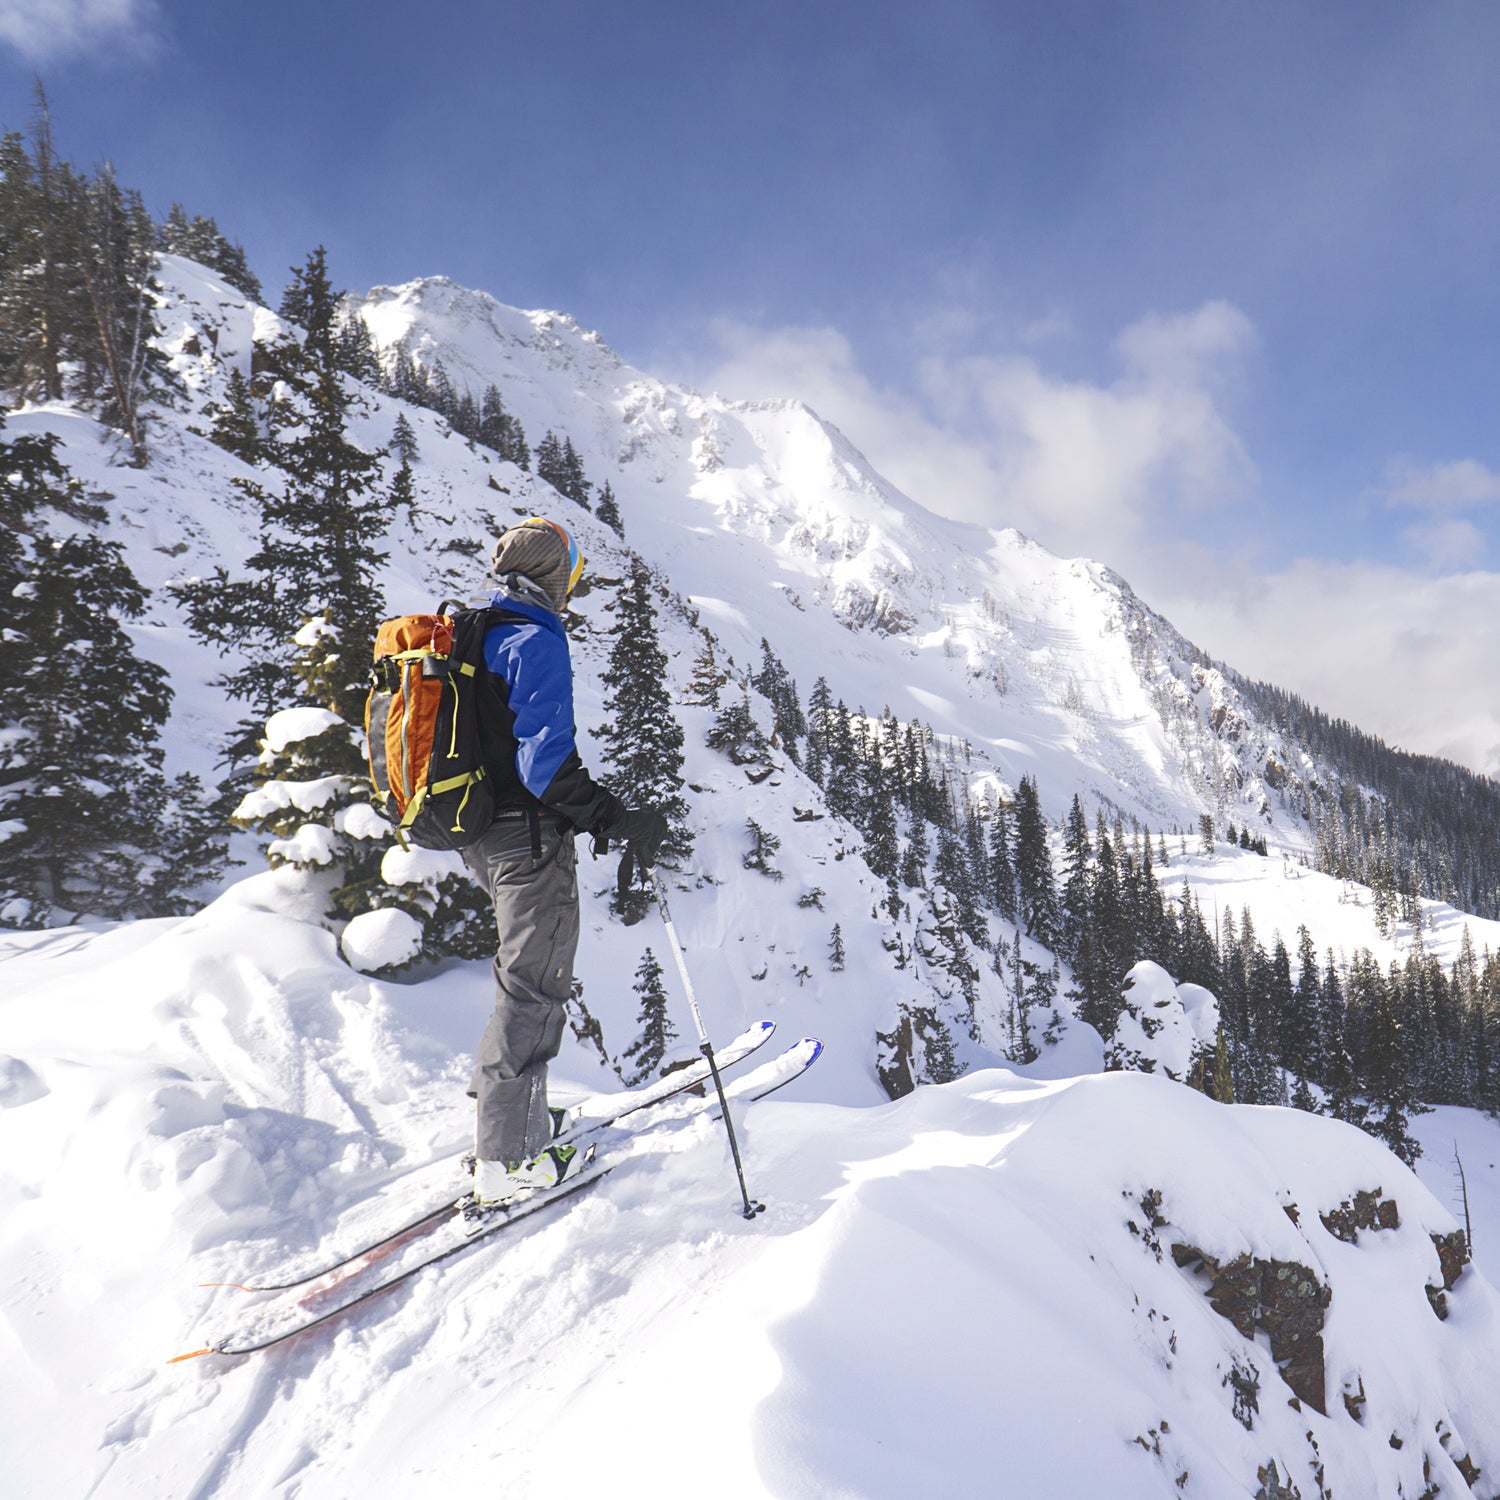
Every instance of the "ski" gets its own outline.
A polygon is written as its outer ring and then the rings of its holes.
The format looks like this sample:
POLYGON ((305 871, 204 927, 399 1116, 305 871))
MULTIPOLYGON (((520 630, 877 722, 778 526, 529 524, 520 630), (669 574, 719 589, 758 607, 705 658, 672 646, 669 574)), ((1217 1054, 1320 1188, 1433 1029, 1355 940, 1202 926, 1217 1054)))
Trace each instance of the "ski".
MULTIPOLYGON (((568 1108, 565 1126, 554 1136, 553 1145, 574 1145, 582 1149, 602 1131, 643 1110, 662 1104, 707 1083, 710 1073, 706 1059, 699 1059, 641 1088, 590 1097, 568 1108)), ((302 1274, 277 1280, 259 1279, 245 1283, 204 1283, 208 1287, 223 1286, 254 1292, 290 1291, 349 1268, 362 1269, 362 1262, 383 1259, 406 1242, 442 1222, 453 1209, 454 1197, 451 1192, 428 1211, 333 1261, 323 1262, 302 1274)), ((768 1042, 777 1023, 762 1019, 731 1040, 716 1056, 721 1068, 732 1066, 748 1058, 768 1042)))
MULTIPOLYGON (((416 1258, 363 1287, 357 1275, 346 1276, 322 1288, 312 1287, 301 1299, 275 1304, 251 1320, 248 1327, 170 1361, 175 1363, 210 1354, 241 1356, 259 1352, 325 1323, 373 1299, 534 1214, 590 1188, 614 1168, 613 1160, 594 1158, 555 1188, 540 1190, 502 1206, 467 1218, 453 1202, 443 1209, 443 1226, 434 1226, 416 1258)), ((726 1098, 751 1102, 768 1097, 801 1076, 819 1058, 824 1046, 818 1038, 805 1038, 765 1064, 726 1087, 726 1098)), ((718 1108, 716 1099, 700 1101, 705 1110, 718 1108)), ((407 1226, 401 1248, 407 1248, 413 1226, 407 1226)), ((642 1125, 643 1132, 660 1122, 642 1125)))

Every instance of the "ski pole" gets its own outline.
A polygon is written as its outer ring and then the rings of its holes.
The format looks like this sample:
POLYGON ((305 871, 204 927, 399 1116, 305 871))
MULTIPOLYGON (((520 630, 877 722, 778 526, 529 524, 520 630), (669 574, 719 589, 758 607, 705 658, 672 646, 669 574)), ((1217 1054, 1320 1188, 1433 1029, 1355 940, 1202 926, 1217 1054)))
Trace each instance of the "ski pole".
POLYGON ((764 1204, 751 1199, 746 1186, 741 1157, 718 1066, 706 1031, 680 943, 677 936, 664 891, 655 870, 651 869, 648 874, 690 1008, 699 1039, 701 1051, 708 1062, 725 1124, 742 1199, 742 1215, 747 1221, 764 1211, 764 1204))

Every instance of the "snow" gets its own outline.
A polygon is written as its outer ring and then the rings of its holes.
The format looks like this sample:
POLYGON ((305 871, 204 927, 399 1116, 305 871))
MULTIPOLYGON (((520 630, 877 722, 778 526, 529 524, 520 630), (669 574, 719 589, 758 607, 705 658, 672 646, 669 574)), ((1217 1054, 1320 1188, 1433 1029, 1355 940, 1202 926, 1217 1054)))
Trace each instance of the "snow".
POLYGON ((339 855, 339 846, 333 830, 323 825, 309 823, 300 826, 290 838, 274 838, 268 846, 268 855, 273 861, 282 860, 301 866, 329 866, 339 855))
MULTIPOLYGON (((719 1040, 768 1015, 786 1039, 821 1034, 827 1053, 796 1088, 736 1115, 751 1187, 769 1212, 740 1221, 723 1128, 704 1116, 654 1132, 598 1188, 330 1327, 258 1359, 165 1365, 257 1302, 225 1283, 351 1239, 461 1186, 455 1161, 471 1136, 471 1055, 492 1003, 489 963, 451 961, 383 980, 358 972, 411 958, 416 922, 390 909, 328 931, 329 877, 261 863, 190 918, 0 935, 0 1427, 9 1493, 339 1499, 351 1493, 700 1494, 801 1496, 1254 1494, 1270 1460, 1312 1500, 1316 1446, 1334 1495, 1420 1495, 1426 1462, 1449 1494, 1465 1493, 1453 1457, 1500 1477, 1500 1346, 1491 1278, 1500 1274, 1500 1125, 1468 1110, 1442 1109, 1415 1122, 1427 1150, 1416 1177, 1369 1137, 1325 1119, 1210 1102, 1167 1076, 1212 1030, 1212 997, 1157 970, 1136 986, 1166 1020, 1157 1074, 1103 1074, 1100 1039, 1077 1024, 1028 1068, 1005 1068, 922 964, 895 970, 855 830, 822 812, 819 790, 780 753, 761 783, 702 744, 710 712, 682 704, 697 851, 669 895, 710 1034, 719 1040), (1297 1262, 1328 1287, 1326 1414, 1291 1407, 1262 1332, 1247 1340, 1207 1303, 1205 1273, 1175 1263, 1171 1243, 1297 1262), (885 1103, 872 1053, 902 1001, 939 1004, 956 1031, 965 1078, 885 1103), (1424 1289, 1438 1273, 1431 1237, 1460 1224, 1453 1146, 1466 1168, 1476 1253, 1437 1319, 1424 1289), (1399 1226, 1337 1241, 1318 1216, 1376 1188, 1399 1205, 1399 1226), (778 883, 742 868, 749 817, 781 834, 778 883), (1254 1364, 1261 1387, 1252 1427, 1237 1420, 1228 1378, 1254 1364), (835 922, 849 950, 842 973, 826 961, 835 922), (1361 1422, 1341 1399, 1356 1379, 1367 1394, 1361 1422), (643 1479, 643 1455, 660 1452, 668 1469, 643 1479)), ((796 402, 732 404, 644 376, 561 313, 522 312, 438 278, 370 292, 361 310, 383 348, 400 342, 477 392, 494 379, 530 436, 567 431, 596 483, 611 482, 635 547, 666 581, 661 628, 679 701, 706 624, 742 676, 768 638, 805 695, 820 674, 849 706, 931 719, 954 782, 1005 794, 1031 772, 1055 821, 1075 794, 1167 832, 1166 892, 1190 880, 1210 921, 1249 905, 1262 941, 1307 925, 1322 950, 1403 956, 1418 934, 1378 935, 1367 894, 1304 868, 1309 835, 1265 776, 1268 757, 1306 777, 1320 773, 1106 567, 1057 558, 1018 534, 942 522, 887 484, 837 432, 796 402), (1171 834, 1209 810, 1265 833, 1273 854, 1199 853, 1171 834)), ((212 781, 231 706, 213 684, 225 663, 191 643, 164 583, 243 564, 259 528, 231 481, 251 471, 191 431, 199 411, 161 411, 146 471, 116 465, 96 423, 64 407, 13 413, 7 432, 58 431, 73 470, 113 495, 111 528, 154 597, 136 636, 177 687, 167 759, 212 781)), ((533 476, 469 448, 433 415, 372 394, 356 430, 379 447, 403 410, 417 433, 417 523, 392 535, 384 601, 392 614, 474 592, 495 527, 564 504, 533 476)), ((199 267, 166 256, 168 346, 196 407, 281 324, 199 267), (185 356, 187 326, 215 335, 185 356)), ((666 939, 654 917, 626 929, 606 911, 616 866, 584 857, 580 982, 611 1059, 637 1031, 630 975, 666 939)), ((592 767, 614 588, 629 560, 618 537, 569 506, 596 588, 575 600, 581 753, 592 767)), ((569 1034, 553 1075, 558 1102, 619 1086, 607 1058, 569 1034)), ((1476 951, 1500 949, 1500 926, 1428 902, 1422 944, 1450 963, 1468 926, 1476 951)), ((458 859, 390 846, 381 863, 388 882, 433 888, 458 859)), ((313 808, 346 782, 258 786, 244 806, 313 808)), ((331 715, 292 709, 268 727, 272 754, 329 727, 331 715)), ((307 830, 272 847, 304 865, 332 856, 328 834, 307 830)), ((992 1043, 1006 994, 985 972, 978 1020, 992 1043)), ((371 810, 342 814, 353 837, 388 833, 371 810)), ((692 1030, 671 964, 664 963, 678 1037, 692 1030)))
POLYGON ((1110 1042, 1109 1055, 1113 1064, 1148 1072, 1160 1070, 1177 1081, 1186 1081, 1199 1051, 1214 1049, 1219 1021, 1217 1000, 1212 993, 1198 985, 1177 985, 1161 966, 1145 960, 1130 969, 1124 980, 1124 1008, 1110 1042))
POLYGON ((413 960, 421 950, 423 941, 423 925, 404 910, 388 908, 357 914, 345 927, 340 937, 340 947, 346 961, 355 969, 365 973, 397 968, 413 960))
POLYGON ((298 742, 314 738, 330 729, 344 726, 344 722, 330 710, 305 706, 286 709, 273 714, 267 721, 265 741, 267 750, 273 754, 280 754, 298 742))
MULTIPOLYGON (((1221 1106, 1164 1078, 1129 1073, 1042 1080, 992 1068, 889 1105, 817 1104, 821 1077, 743 1112, 738 1123, 751 1186, 768 1213, 741 1221, 722 1127, 702 1116, 647 1137, 600 1187, 334 1325, 260 1357, 165 1365, 266 1298, 197 1283, 238 1280, 454 1191, 468 1124, 464 1056, 442 1032, 442 998, 460 971, 411 985, 383 984, 350 973, 317 923, 224 900, 189 920, 7 938, 3 1035, 25 1070, 4 1066, 0 1262, 24 1272, 7 1280, 6 1395, 0 1422, 16 1493, 338 1497, 353 1483, 387 1494, 434 1493, 493 1476, 511 1493, 698 1493, 706 1470, 725 1494, 824 1497, 986 1492, 1001 1471, 1009 1493, 1161 1496, 1187 1471, 1186 1495, 1246 1495, 1269 1458, 1311 1495, 1312 1436, 1334 1494, 1419 1493, 1423 1459, 1454 1484, 1437 1432, 1487 1470, 1500 1462, 1500 1301, 1479 1271, 1465 1272, 1440 1323, 1422 1289, 1439 1278, 1431 1236, 1454 1229, 1456 1217, 1376 1142, 1347 1126, 1292 1111, 1221 1106), (1298 1262, 1333 1290, 1325 1332, 1328 1416, 1292 1408, 1263 1338, 1247 1341, 1207 1303, 1203 1273, 1175 1264, 1170 1245, 1298 1262), (1365 1188, 1397 1201, 1401 1225, 1340 1243, 1318 1219, 1365 1188), (1226 1378, 1238 1363, 1259 1372, 1259 1410, 1249 1431, 1236 1420, 1226 1378), (667 1467, 647 1479, 640 1434, 649 1432, 667 1467), (1357 1381, 1368 1398, 1361 1425, 1341 1401, 1357 1381), (1160 1194, 1155 1228, 1141 1204, 1160 1194)), ((571 1040, 558 1066, 557 1096, 589 1092, 598 1070, 571 1040)), ((483 964, 459 984, 471 1039, 489 1004, 483 964)), ((1475 1120, 1490 1161, 1500 1159, 1500 1131, 1475 1120)))
POLYGON ((387 838, 391 833, 391 825, 368 803, 356 803, 336 813, 335 822, 337 828, 351 837, 362 840, 387 838))

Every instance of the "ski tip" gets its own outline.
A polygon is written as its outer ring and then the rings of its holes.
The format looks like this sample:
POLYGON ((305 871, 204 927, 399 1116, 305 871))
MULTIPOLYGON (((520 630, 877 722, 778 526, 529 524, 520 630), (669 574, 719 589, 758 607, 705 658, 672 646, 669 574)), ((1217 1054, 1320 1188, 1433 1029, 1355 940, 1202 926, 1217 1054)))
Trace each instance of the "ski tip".
POLYGON ((171 1364, 183 1362, 216 1352, 211 1346, 195 1350, 169 1359, 166 1363, 171 1364))

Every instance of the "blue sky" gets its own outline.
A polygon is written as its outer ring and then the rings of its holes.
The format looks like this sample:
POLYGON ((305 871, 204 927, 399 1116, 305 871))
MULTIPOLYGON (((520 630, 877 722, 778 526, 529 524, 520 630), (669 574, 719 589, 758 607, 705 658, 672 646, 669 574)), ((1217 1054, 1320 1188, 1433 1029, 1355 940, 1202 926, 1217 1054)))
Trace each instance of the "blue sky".
POLYGON ((746 396, 804 395, 925 504, 1023 528, 1058 550, 1100 555, 1211 650, 1401 741, 1500 768, 1500 700, 1433 726, 1434 704, 1473 694, 1495 646, 1500 529, 1500 6, 1467 3, 961 0, 705 4, 368 3, 152 4, 146 0, 0 0, 0 124, 26 124, 32 73, 45 77, 63 150, 81 164, 108 156, 159 212, 175 200, 217 218, 270 288, 318 241, 350 288, 442 272, 519 305, 566 309, 641 367, 746 396), (1473 636, 1492 649, 1456 663, 1451 644, 1473 636))

